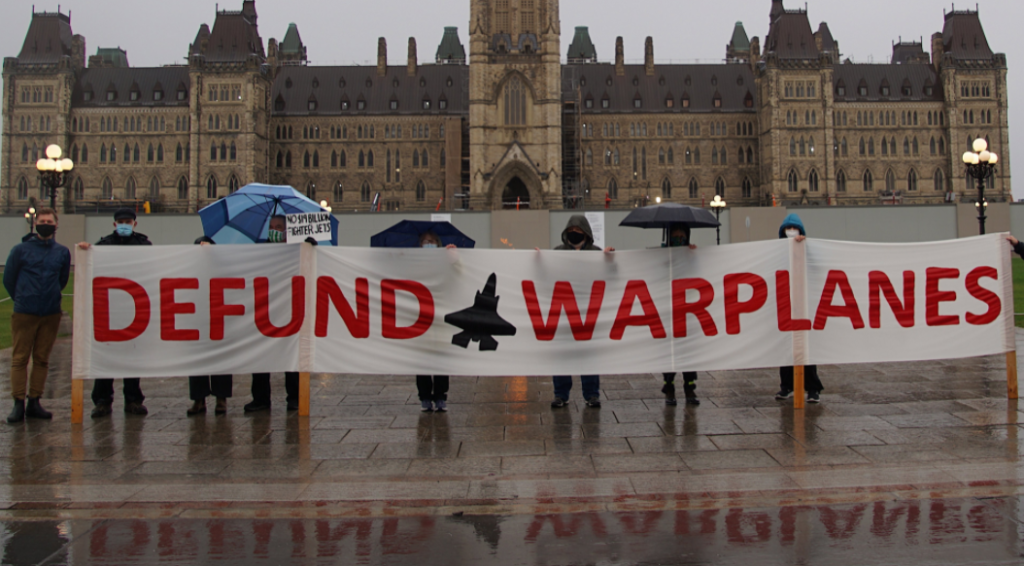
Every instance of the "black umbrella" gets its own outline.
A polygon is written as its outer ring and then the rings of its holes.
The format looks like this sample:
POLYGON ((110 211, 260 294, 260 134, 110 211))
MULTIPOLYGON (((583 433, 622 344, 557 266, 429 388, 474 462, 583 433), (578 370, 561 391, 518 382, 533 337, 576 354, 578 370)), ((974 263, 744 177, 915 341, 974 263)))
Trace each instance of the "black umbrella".
POLYGON ((619 225, 623 226, 645 228, 657 228, 664 229, 676 224, 682 224, 692 228, 719 227, 720 223, 711 212, 705 209, 674 203, 662 203, 633 210, 619 225))

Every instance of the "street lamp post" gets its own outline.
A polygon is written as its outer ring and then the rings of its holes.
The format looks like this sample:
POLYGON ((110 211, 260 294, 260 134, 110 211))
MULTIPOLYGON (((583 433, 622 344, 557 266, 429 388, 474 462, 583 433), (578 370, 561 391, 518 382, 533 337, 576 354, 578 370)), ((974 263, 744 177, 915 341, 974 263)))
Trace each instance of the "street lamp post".
MULTIPOLYGON (((720 220, 720 212, 727 204, 722 198, 721 196, 716 194, 713 200, 711 201, 710 206, 715 210, 716 220, 720 220)), ((720 224, 716 228, 716 245, 720 245, 720 224)))
POLYGON ((978 198, 976 204, 979 214, 978 218, 980 234, 985 234, 986 211, 988 204, 984 197, 985 179, 991 176, 998 161, 997 154, 988 151, 988 143, 983 138, 978 138, 972 143, 973 152, 969 151, 963 154, 963 160, 966 166, 967 174, 977 180, 978 198))
POLYGON ((34 232, 34 224, 36 216, 36 210, 34 207, 30 207, 24 216, 26 220, 30 227, 30 234, 34 232))
POLYGON ((76 166, 69 158, 60 159, 64 153, 56 143, 46 146, 46 157, 36 162, 36 168, 39 172, 39 179, 50 192, 50 208, 57 210, 57 189, 64 186, 68 181, 68 173, 76 166))

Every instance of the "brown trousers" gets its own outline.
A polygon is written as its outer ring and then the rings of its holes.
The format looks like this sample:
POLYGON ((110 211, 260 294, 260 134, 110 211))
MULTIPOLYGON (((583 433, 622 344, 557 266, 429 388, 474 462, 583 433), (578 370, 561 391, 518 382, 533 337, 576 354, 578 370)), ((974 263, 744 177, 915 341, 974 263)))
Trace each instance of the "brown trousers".
POLYGON ((28 387, 28 396, 34 398, 42 397, 48 372, 50 354, 58 333, 62 313, 44 316, 14 313, 11 319, 13 346, 11 365, 11 394, 16 401, 26 398, 26 387, 28 387), (29 384, 28 365, 30 357, 33 363, 30 383, 29 384))

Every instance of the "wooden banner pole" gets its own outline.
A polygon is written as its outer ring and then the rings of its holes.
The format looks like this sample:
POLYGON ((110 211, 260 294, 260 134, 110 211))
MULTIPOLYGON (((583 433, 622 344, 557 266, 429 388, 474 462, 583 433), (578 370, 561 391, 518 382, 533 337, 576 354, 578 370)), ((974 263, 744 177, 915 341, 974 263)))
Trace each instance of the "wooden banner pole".
POLYGON ((793 390, 794 399, 793 404, 794 410, 805 409, 805 401, 804 366, 797 366, 793 368, 793 383, 794 391, 793 390))
POLYGON ((84 416, 83 404, 84 394, 84 380, 78 379, 73 379, 71 385, 71 422, 74 424, 82 424, 84 416))
POLYGON ((310 372, 300 372, 299 377, 299 416, 308 417, 310 414, 310 372))
POLYGON ((1018 399, 1017 368, 1017 351, 1012 351, 1006 353, 1007 375, 1008 399, 1014 400, 1018 399))

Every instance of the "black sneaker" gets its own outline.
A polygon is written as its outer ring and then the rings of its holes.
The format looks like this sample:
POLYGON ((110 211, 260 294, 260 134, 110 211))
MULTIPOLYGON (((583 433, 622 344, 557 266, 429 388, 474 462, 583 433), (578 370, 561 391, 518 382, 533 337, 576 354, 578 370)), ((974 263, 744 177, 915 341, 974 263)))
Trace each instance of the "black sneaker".
POLYGON ((820 403, 820 393, 816 391, 812 391, 807 393, 807 402, 810 403, 816 403, 814 404, 820 403))
POLYGON ((594 408, 600 408, 601 404, 600 399, 596 397, 587 399, 585 403, 587 407, 594 408))
POLYGON ((551 408, 563 408, 567 406, 567 400, 560 398, 556 397, 551 403, 551 408))
POLYGON ((286 410, 289 411, 295 411, 299 410, 299 402, 296 400, 288 400, 286 403, 286 410))
POLYGON ((688 386, 684 386, 684 392, 687 404, 690 405, 696 406, 700 405, 700 401, 697 397, 695 391, 695 387, 688 386))
POLYGON ((125 403, 124 411, 126 414, 143 416, 148 414, 148 409, 141 403, 137 402, 125 403))
POLYGON ((100 418, 108 416, 112 414, 112 404, 108 403, 102 403, 95 406, 91 413, 91 418, 94 419, 100 418))
POLYGON ((793 395, 793 390, 782 389, 775 394, 775 400, 785 400, 791 398, 793 395))
POLYGON ((271 406, 270 403, 266 403, 253 401, 243 406, 244 413, 250 413, 255 412, 266 411, 270 410, 271 406))

